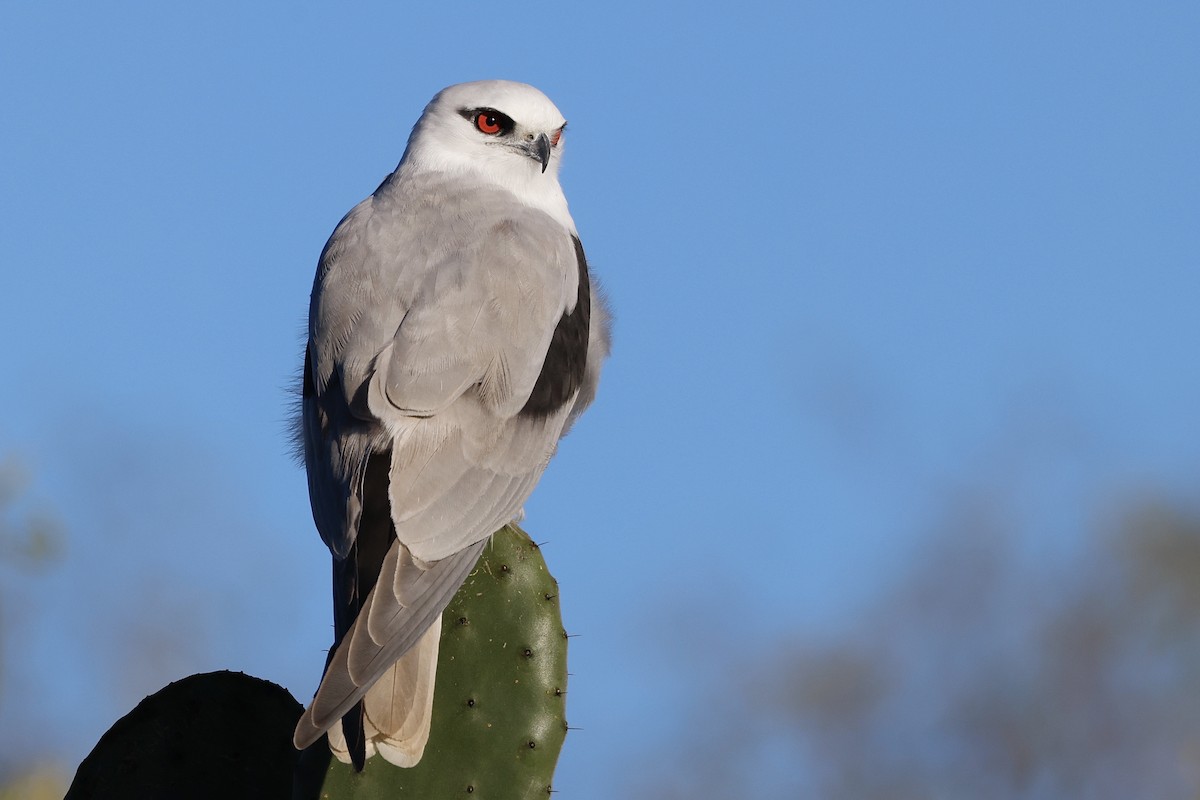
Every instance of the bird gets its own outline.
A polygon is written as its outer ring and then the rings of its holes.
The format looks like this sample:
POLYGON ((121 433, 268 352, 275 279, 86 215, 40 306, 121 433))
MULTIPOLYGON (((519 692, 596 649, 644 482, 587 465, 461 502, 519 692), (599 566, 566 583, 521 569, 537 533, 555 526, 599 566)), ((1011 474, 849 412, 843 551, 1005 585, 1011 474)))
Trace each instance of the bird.
POLYGON ((419 763, 429 737, 442 612, 471 571, 492 533, 522 516, 524 506, 563 437, 596 395, 602 363, 610 352, 610 312, 592 273, 558 178, 567 120, 543 92, 523 82, 488 80, 452 85, 435 94, 414 126, 398 166, 338 223, 321 253, 311 294, 297 430, 315 526, 332 555, 334 640, 319 687, 296 726, 293 742, 300 751, 315 746, 326 732, 333 755, 360 771, 374 753, 402 768, 419 763))

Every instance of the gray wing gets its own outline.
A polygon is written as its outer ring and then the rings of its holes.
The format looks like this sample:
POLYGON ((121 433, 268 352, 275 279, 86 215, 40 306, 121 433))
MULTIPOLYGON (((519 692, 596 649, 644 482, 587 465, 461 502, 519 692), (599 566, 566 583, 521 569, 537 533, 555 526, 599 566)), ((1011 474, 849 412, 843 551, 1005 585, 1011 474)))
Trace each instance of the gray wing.
MULTIPOLYGON (((559 431, 519 414, 540 374, 557 320, 576 303, 579 274, 571 236, 543 213, 514 205, 508 194, 427 178, 408 182, 389 181, 342 220, 323 253, 313 291, 304 410, 305 453, 315 520, 323 539, 336 556, 345 558, 355 540, 367 459, 373 454, 393 451, 393 471, 415 466, 426 501, 443 495, 459 469, 476 466, 521 472, 547 458, 559 431), (537 428, 551 443, 531 442, 528 430, 512 431, 513 420, 520 429, 537 428), (466 463, 456 463, 446 443, 455 440, 466 463)), ((459 548, 448 543, 420 555, 430 561, 459 548)))
POLYGON ((342 220, 322 255, 313 293, 305 376, 303 428, 314 520, 334 556, 335 648, 316 698, 296 732, 296 744, 305 747, 355 704, 377 678, 418 639, 451 599, 488 536, 516 515, 549 461, 575 400, 580 380, 557 407, 528 411, 530 394, 541 385, 564 319, 578 318, 579 297, 588 293, 586 268, 569 233, 543 213, 516 206, 506 193, 426 177, 417 182, 390 180, 342 220))

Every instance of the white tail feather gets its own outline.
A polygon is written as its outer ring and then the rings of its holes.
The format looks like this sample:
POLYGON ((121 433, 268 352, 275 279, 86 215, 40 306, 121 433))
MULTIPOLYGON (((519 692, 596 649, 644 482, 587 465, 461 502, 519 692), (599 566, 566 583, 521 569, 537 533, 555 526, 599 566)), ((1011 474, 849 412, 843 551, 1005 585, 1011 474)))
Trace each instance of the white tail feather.
MULTIPOLYGON (((366 740, 366 757, 370 758, 377 752, 388 762, 401 767, 410 767, 419 763, 430 734, 434 689, 441 630, 441 614, 414 646, 372 685, 364 698, 364 729, 366 740)), ((328 730, 330 748, 335 756, 344 763, 352 763, 339 723, 328 730)))

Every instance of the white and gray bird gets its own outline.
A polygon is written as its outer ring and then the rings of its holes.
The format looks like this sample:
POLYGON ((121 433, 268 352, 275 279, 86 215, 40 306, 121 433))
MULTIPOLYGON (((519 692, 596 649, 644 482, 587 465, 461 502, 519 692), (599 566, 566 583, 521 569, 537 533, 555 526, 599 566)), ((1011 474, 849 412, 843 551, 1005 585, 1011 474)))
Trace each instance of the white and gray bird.
POLYGON ((563 435, 595 395, 601 363, 608 353, 607 312, 600 301, 558 178, 565 120, 551 100, 530 85, 505 81, 483 81, 452 86, 436 94, 413 129, 398 168, 339 223, 321 254, 312 292, 299 424, 314 521, 333 558, 335 639, 321 684, 294 731, 294 745, 305 749, 327 732, 334 755, 358 768, 376 751, 394 765, 417 764, 429 735, 441 616, 493 532, 518 516, 563 435))

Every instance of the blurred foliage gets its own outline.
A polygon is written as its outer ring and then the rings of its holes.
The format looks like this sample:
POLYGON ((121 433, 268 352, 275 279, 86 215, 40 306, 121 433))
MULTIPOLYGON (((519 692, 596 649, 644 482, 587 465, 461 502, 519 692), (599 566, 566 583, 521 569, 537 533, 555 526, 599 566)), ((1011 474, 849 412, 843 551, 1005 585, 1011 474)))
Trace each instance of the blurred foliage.
POLYGON ((62 557, 65 542, 63 528, 56 515, 43 508, 29 509, 25 496, 31 481, 30 471, 19 459, 10 455, 0 461, 0 564, 23 569, 46 567, 62 557))
POLYGON ((67 789, 67 780, 56 770, 49 767, 40 767, 15 778, 11 778, 0 787, 0 800, 61 800, 67 789))
POLYGON ((808 797, 861 800, 911 798, 1197 798, 1200 788, 1200 516, 1160 503, 1144 503, 1107 530, 1097 530, 1065 564, 1044 557, 982 503, 953 513, 909 572, 848 630, 821 642, 797 636, 725 666, 717 684, 700 689, 706 700, 665 750, 652 779, 636 786, 635 796, 649 798, 808 797))
MULTIPOLYGON (((49 567, 61 559, 64 551, 64 528, 54 513, 44 508, 31 507, 28 497, 32 474, 27 466, 16 457, 10 455, 0 460, 0 579, 8 578, 0 584, 0 678, 4 675, 4 660, 11 631, 6 618, 10 599, 8 582, 20 574, 36 572, 49 567)), ((61 798, 66 789, 65 778, 50 766, 13 765, 0 753, 0 800, 39 800, 43 798, 61 798)), ((4 711, 9 699, 0 690, 0 712, 4 711)))

